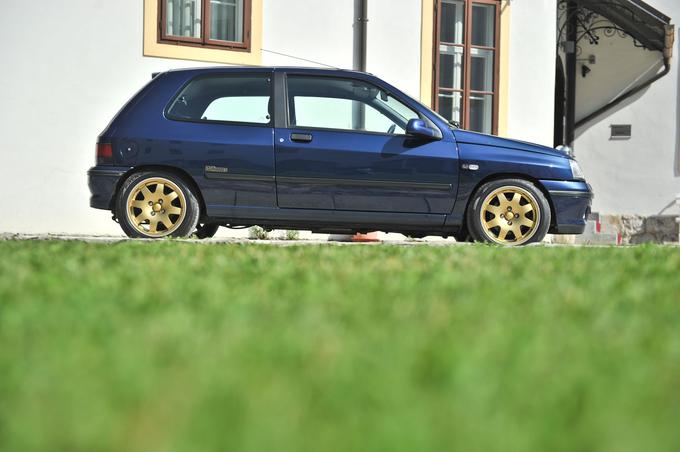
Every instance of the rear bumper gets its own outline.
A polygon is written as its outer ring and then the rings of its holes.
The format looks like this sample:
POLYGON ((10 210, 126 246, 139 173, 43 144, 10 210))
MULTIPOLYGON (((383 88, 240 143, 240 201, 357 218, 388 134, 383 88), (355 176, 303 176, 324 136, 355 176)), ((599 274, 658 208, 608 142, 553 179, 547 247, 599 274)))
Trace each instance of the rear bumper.
POLYGON ((555 217, 550 232, 554 234, 580 234, 584 232, 588 216, 591 211, 591 206, 594 195, 590 185, 582 181, 540 181, 547 190, 549 194, 554 209, 555 217))
POLYGON ((105 210, 113 210, 113 200, 118 186, 121 179, 131 168, 127 167, 110 167, 96 166, 88 169, 88 185, 91 193, 90 202, 90 207, 105 210))

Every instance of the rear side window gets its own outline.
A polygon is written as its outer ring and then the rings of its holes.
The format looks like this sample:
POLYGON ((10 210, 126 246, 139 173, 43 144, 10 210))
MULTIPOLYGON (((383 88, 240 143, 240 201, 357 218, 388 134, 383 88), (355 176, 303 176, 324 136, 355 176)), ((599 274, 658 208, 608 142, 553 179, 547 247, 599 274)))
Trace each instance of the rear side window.
POLYGON ((202 76, 191 81, 170 104, 166 111, 166 118, 177 120, 207 122, 230 122, 256 124, 270 124, 273 108, 271 100, 271 77, 267 74, 223 74, 221 75, 202 76))

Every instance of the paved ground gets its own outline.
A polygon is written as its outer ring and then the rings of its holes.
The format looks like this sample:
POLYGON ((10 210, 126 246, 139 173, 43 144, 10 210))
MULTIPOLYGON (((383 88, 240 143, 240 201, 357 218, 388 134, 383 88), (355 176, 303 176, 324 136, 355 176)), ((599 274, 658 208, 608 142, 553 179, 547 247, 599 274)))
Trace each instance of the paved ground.
MULTIPOLYGON (((353 246, 366 245, 373 246, 382 244, 402 246, 467 246, 469 243, 458 243, 453 238, 446 239, 435 237, 429 237, 422 239, 405 239, 402 235, 379 233, 379 241, 375 242, 361 243, 329 240, 326 235, 305 233, 300 240, 284 240, 278 235, 271 235, 272 239, 264 240, 251 239, 244 235, 240 236, 223 235, 213 238, 204 240, 192 239, 180 239, 183 243, 214 244, 227 243, 240 244, 244 243, 273 245, 280 246, 303 245, 328 245, 353 246)), ((0 233, 0 240, 71 240, 95 243, 116 243, 134 240, 152 242, 156 239, 131 239, 121 235, 55 234, 0 233)), ((609 243, 592 242, 586 243, 553 243, 550 234, 544 243, 527 245, 531 246, 571 246, 594 247, 607 247, 616 245, 609 243)), ((674 247, 680 247, 680 243, 665 243, 664 245, 674 247)), ((623 245, 628 247, 633 245, 623 245)))
MULTIPOLYGON (((310 237, 299 240, 286 240, 275 238, 267 240, 256 240, 243 237, 218 237, 204 240, 192 239, 182 239, 182 242, 211 244, 220 243, 244 243, 267 244, 283 246, 298 245, 318 245, 322 244, 339 245, 367 245, 386 244, 408 246, 426 245, 435 246, 459 246, 467 244, 456 242, 452 239, 432 238, 414 240, 388 237, 383 237, 377 242, 361 243, 337 241, 331 241, 320 235, 316 237, 310 237)), ((48 234, 34 234, 0 233, 0 240, 71 240, 98 243, 115 243, 133 240, 154 242, 154 239, 130 239, 124 236, 94 235, 48 234)))

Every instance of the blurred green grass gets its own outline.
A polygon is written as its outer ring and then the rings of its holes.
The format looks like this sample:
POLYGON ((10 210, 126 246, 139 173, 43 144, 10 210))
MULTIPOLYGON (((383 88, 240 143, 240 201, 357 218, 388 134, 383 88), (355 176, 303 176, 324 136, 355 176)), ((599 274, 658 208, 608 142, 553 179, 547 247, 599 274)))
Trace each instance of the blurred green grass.
POLYGON ((125 242, 113 245, 66 242, 0 241, 0 450, 6 451, 344 451, 680 451, 680 249, 652 246, 629 248, 543 248, 505 249, 493 247, 297 246, 125 242))

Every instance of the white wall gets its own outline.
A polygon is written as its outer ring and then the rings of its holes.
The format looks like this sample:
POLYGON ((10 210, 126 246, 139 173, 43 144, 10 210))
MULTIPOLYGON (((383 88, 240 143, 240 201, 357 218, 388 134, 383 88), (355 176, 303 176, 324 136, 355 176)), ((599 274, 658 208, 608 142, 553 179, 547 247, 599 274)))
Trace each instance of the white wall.
POLYGON ((554 105, 556 33, 556 0, 520 0, 511 2, 510 37, 510 46, 508 132, 509 137, 551 146, 553 142, 554 124, 554 105))
POLYGON ((263 6, 263 49, 305 59, 309 61, 263 52, 262 65, 299 66, 320 66, 327 65, 344 69, 353 69, 353 48, 354 0, 321 1, 317 0, 265 0, 263 6), (316 64, 312 61, 323 64, 316 64))
MULTIPOLYGON (((678 103, 680 53, 677 39, 671 73, 638 95, 578 130, 575 145, 576 155, 595 191, 594 210, 605 213, 652 215, 662 213, 677 213, 678 209, 673 203, 680 190, 678 103), (632 136, 631 140, 610 140, 610 128, 611 124, 632 124, 632 136)), ((577 103, 580 117, 592 111, 596 105, 603 105, 639 76, 644 74, 645 79, 659 67, 660 53, 636 49, 630 39, 606 39, 603 35, 600 46, 591 46, 582 41, 583 58, 595 53, 598 63, 590 65, 592 72, 584 79, 579 76, 577 83, 577 103)), ((676 21, 680 20, 680 4, 675 0, 646 0, 650 4, 676 21)))
POLYGON ((0 85, 3 89, 0 117, 0 232, 71 232, 120 233, 107 212, 90 209, 86 172, 93 163, 97 136, 127 99, 149 80, 152 72, 183 66, 200 66, 195 62, 177 61, 142 57, 142 3, 138 0, 97 1, 79 0, 67 2, 4 2, 0 22, 0 40, 3 44, 3 69, 0 73, 0 85))
MULTIPOLYGON (((0 15, 0 40, 3 44, 3 69, 0 73, 0 84, 3 88, 3 107, 0 112, 0 232, 48 232, 120 234, 120 228, 111 221, 109 212, 90 209, 86 172, 94 163, 96 138, 123 104, 150 79, 151 73, 179 67, 212 66, 198 62, 143 57, 143 6, 140 0, 76 0, 68 2, 8 2, 0 15), (31 18, 31 27, 27 28, 24 18, 31 18), (38 30, 48 30, 48 39, 38 30)), ((314 0, 264 0, 264 49, 296 55, 340 67, 352 68, 353 0, 322 2, 314 0)), ((263 65, 312 65, 304 61, 263 53, 263 65)))
POLYGON ((414 98, 419 99, 420 95, 421 23, 421 2, 417 0, 369 0, 369 11, 367 57, 367 71, 394 85, 414 98))
MULTIPOLYGON (((288 57, 264 51, 263 56, 263 65, 322 66, 326 65, 346 69, 354 68, 353 48, 354 32, 358 15, 354 0, 337 0, 330 2, 320 2, 316 0, 265 0, 263 23, 263 48, 269 51, 292 55, 288 57)), ((420 0, 370 0, 368 14, 367 71, 397 86, 417 99, 420 89, 421 5, 420 0)))

